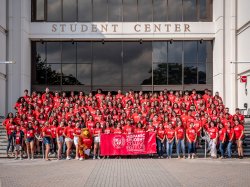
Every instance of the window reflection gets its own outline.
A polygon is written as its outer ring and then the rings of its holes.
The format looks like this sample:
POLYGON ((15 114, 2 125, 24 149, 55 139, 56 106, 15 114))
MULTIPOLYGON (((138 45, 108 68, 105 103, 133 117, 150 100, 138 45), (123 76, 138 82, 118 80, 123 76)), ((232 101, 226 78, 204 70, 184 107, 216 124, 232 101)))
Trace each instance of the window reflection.
POLYGON ((62 45, 62 63, 76 63, 76 42, 63 42, 62 45))
POLYGON ((197 84, 197 64, 184 64, 184 84, 197 84))
POLYGON ((206 84, 206 64, 199 64, 198 67, 198 84, 206 84))
POLYGON ((47 0, 47 20, 50 21, 62 21, 62 7, 61 0, 47 0))
POLYGON ((123 22, 136 22, 137 20, 137 0, 123 0, 123 22))
POLYGON ((105 42, 104 44, 101 42, 93 42, 93 84, 96 85, 117 85, 121 86, 121 71, 122 57, 121 59, 122 46, 121 42, 105 42))
POLYGON ((156 22, 166 22, 167 20, 167 0, 154 0, 153 3, 153 21, 156 22))
POLYGON ((168 0, 168 20, 172 22, 177 21, 175 22, 182 21, 182 0, 168 0))
POLYGON ((184 59, 184 63, 196 63, 197 61, 197 41, 185 41, 187 42, 183 42, 184 59))
POLYGON ((168 84, 171 85, 178 85, 182 84, 182 64, 177 62, 178 63, 169 63, 168 66, 168 84))
POLYGON ((174 42, 169 42, 168 49, 168 62, 173 63, 182 63, 182 42, 180 41, 172 41, 174 42))
POLYGON ((161 63, 159 64, 154 64, 153 67, 153 83, 156 85, 167 85, 168 83, 167 79, 168 75, 168 64, 166 63, 161 63))
POLYGON ((61 64, 49 64, 46 66, 47 82, 48 84, 53 85, 60 85, 61 83, 61 64))
POLYGON ((168 42, 154 42, 152 43, 153 47, 153 53, 152 51, 153 55, 152 53, 153 62, 167 62, 168 58, 167 60, 168 49, 167 51, 168 46, 168 42))
POLYGON ((138 0, 138 21, 145 22, 151 22, 152 20, 153 14, 152 10, 153 12, 152 5, 152 0, 138 0))
POLYGON ((92 0, 78 0, 78 21, 81 22, 91 22, 92 20, 92 0))
POLYGON ((91 42, 77 42, 77 63, 92 63, 92 49, 91 42))
POLYGON ((73 22, 77 20, 77 0, 63 0, 63 21, 68 22, 73 22))
POLYGON ((189 21, 189 22, 193 21, 197 21, 197 15, 196 0, 183 0, 183 21, 189 21))
POLYGON ((77 64, 77 79, 79 82, 79 84, 84 85, 91 85, 91 64, 77 64))
POLYGON ((70 85, 79 84, 79 82, 76 78, 76 64, 62 64, 62 84, 65 85, 70 85))
POLYGON ((59 42, 47 42, 47 63, 61 63, 61 44, 63 43, 59 42))
POLYGON ((108 21, 111 22, 118 22, 122 21, 122 0, 108 0, 108 21))
POLYGON ((124 51, 123 52, 124 58, 123 63, 124 61, 123 70, 123 84, 126 85, 148 85, 152 84, 152 78, 150 78, 152 74, 152 43, 150 42, 142 42, 142 44, 139 43, 141 42, 125 42, 124 41, 123 46, 124 51))
POLYGON ((96 22, 106 22, 107 20, 107 0, 93 0, 93 21, 96 22))
POLYGON ((36 20, 40 21, 44 20, 45 16, 44 18, 44 9, 45 3, 44 5, 44 0, 36 0, 36 11, 37 9, 36 14, 36 20))

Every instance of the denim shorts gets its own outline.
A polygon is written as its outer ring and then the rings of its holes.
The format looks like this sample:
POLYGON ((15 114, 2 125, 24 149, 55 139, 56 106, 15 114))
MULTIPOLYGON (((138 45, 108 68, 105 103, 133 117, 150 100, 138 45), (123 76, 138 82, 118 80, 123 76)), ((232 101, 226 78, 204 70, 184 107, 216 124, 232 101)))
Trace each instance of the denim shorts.
POLYGON ((59 142, 63 143, 64 142, 64 138, 65 137, 61 136, 57 139, 57 142, 59 142))
POLYGON ((31 138, 27 138, 26 141, 28 143, 32 142, 33 140, 34 142, 34 137, 29 137, 31 138))
POLYGON ((49 137, 44 137, 43 139, 43 143, 46 144, 44 145, 51 144, 51 138, 49 137))

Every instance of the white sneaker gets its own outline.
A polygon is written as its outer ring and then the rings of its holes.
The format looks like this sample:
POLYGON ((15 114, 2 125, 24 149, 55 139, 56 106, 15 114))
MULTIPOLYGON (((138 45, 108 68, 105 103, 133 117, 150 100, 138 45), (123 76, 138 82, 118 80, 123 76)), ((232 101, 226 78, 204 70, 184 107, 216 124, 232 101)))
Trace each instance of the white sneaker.
POLYGON ((100 156, 96 157, 99 159, 100 159, 100 156))
POLYGON ((78 159, 81 161, 83 161, 83 158, 78 159))
POLYGON ((71 158, 69 157, 67 157, 66 160, 71 160, 71 158))
POLYGON ((97 158, 94 156, 93 159, 94 160, 97 158))
POLYGON ((22 156, 20 159, 21 160, 23 160, 22 156))

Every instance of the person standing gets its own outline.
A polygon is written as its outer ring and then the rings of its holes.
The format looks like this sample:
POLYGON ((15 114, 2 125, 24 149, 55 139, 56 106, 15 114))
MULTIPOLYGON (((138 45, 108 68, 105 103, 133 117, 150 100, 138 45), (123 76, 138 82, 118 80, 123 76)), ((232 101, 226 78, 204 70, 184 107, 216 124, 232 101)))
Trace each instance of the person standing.
POLYGON ((244 127, 240 122, 239 120, 235 120, 234 133, 235 131, 235 138, 237 145, 238 153, 238 157, 239 159, 243 159, 243 148, 242 143, 243 145, 244 131, 244 127))
POLYGON ((232 128, 231 123, 229 120, 226 124, 227 126, 226 130, 227 136, 227 150, 228 158, 232 158, 232 146, 234 139, 234 128, 232 128))
POLYGON ((224 147, 226 139, 226 132, 227 132, 222 123, 220 123, 219 126, 219 132, 218 130, 219 136, 219 148, 221 155, 221 157, 219 158, 223 159, 224 157, 224 147))
POLYGON ((194 159, 195 157, 196 147, 197 133, 194 127, 194 123, 192 121, 189 126, 189 127, 186 132, 186 136, 188 141, 188 158, 191 159, 191 158, 194 159))
POLYGON ((165 131, 161 122, 159 125, 159 127, 156 133, 157 149, 158 154, 158 158, 163 158, 163 146, 165 139, 165 131))
POLYGON ((45 125, 42 130, 43 134, 43 142, 44 144, 46 149, 45 150, 45 159, 46 161, 50 161, 50 159, 48 157, 50 149, 50 147, 52 136, 51 130, 49 124, 49 123, 47 120, 44 125, 45 125))
POLYGON ((211 148, 210 150, 211 158, 215 158, 213 159, 217 158, 217 148, 216 148, 218 136, 218 128, 216 127, 214 122, 212 121, 211 121, 209 126, 211 126, 208 129, 208 131, 210 139, 210 144, 211 148))
POLYGON ((169 123, 168 127, 165 131, 166 139, 166 144, 167 158, 170 159, 171 159, 172 155, 173 144, 174 142, 175 134, 175 130, 172 125, 173 124, 169 123))
POLYGON ((15 159, 18 159, 18 155, 20 154, 20 160, 22 160, 22 148, 24 137, 24 135, 23 130, 22 132, 19 125, 16 126, 16 131, 14 133, 14 141, 15 147, 14 145, 15 149, 15 159))
POLYGON ((180 149, 182 152, 184 160, 185 158, 185 131, 182 125, 182 122, 178 122, 177 125, 176 129, 175 130, 175 134, 176 146, 178 159, 182 158, 180 156, 180 149))

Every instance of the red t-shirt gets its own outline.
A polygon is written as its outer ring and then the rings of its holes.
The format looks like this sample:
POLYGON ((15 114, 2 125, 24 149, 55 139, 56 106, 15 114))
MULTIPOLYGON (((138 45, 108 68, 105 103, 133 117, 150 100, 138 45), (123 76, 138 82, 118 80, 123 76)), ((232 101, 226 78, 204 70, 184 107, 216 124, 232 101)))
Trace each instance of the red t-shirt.
POLYGON ((62 136, 64 131, 64 127, 62 127, 58 126, 56 129, 56 133, 58 136, 58 137, 62 136))
POLYGON ((104 133, 106 134, 110 134, 114 132, 113 128, 111 127, 107 127, 109 128, 105 128, 104 133))
MULTIPOLYGON (((238 141, 241 135, 244 130, 244 126, 240 124, 238 126, 237 124, 234 128, 235 136, 236 141, 237 139, 238 141)), ((243 136, 243 134, 241 138, 242 140, 243 136)))
POLYGON ((52 137, 52 138, 56 138, 56 133, 57 127, 53 125, 54 126, 50 126, 52 137))
POLYGON ((196 138, 197 134, 196 130, 194 129, 196 128, 188 128, 186 132, 187 136, 191 142, 194 142, 196 138))
POLYGON ((34 138, 35 130, 33 129, 27 129, 26 133, 26 137, 29 138, 34 138))
POLYGON ((165 130, 165 134, 167 139, 171 140, 175 135, 175 131, 172 127, 171 129, 169 128, 165 130))
POLYGON ((113 133, 116 134, 122 134, 122 130, 119 128, 115 128, 113 133))
POLYGON ((223 129, 219 129, 219 141, 223 141, 224 140, 225 142, 226 138, 223 138, 226 136, 226 132, 227 132, 225 128, 221 128, 223 129))
POLYGON ((15 137, 15 141, 16 145, 20 145, 21 143, 22 136, 21 138, 22 134, 21 136, 21 130, 19 130, 18 132, 17 130, 15 137))
POLYGON ((91 148, 92 144, 92 138, 83 138, 82 141, 85 146, 89 149, 91 148))
POLYGON ((210 127, 208 130, 209 136, 210 134, 210 139, 215 139, 218 132, 218 128, 216 127, 210 127))
POLYGON ((79 128, 75 127, 74 130, 74 135, 75 133, 78 137, 81 133, 81 128, 79 128))
POLYGON ((146 131, 144 129, 140 128, 136 128, 134 131, 134 133, 141 134, 142 134, 146 131))
POLYGON ((231 139, 233 140, 234 139, 233 135, 234 137, 234 129, 232 128, 227 128, 227 132, 228 140, 232 140, 231 139), (232 137, 233 137, 233 138, 232 139, 232 137))
POLYGON ((102 128, 95 128, 93 129, 93 133, 96 137, 96 135, 99 136, 102 132, 102 128))
POLYGON ((72 127, 67 126, 64 130, 64 132, 65 136, 71 139, 73 139, 74 135, 73 137, 74 128, 72 127))
POLYGON ((6 130, 8 135, 12 134, 15 130, 16 129, 16 125, 12 124, 13 123, 10 123, 6 124, 6 130))
POLYGON ((163 139, 165 134, 165 130, 163 129, 158 129, 157 132, 158 137, 162 139, 163 139))
POLYGON ((50 127, 45 126, 42 130, 43 133, 45 133, 45 136, 52 136, 51 130, 50 127))
POLYGON ((133 127, 128 125, 124 126, 123 132, 126 134, 131 134, 133 131, 133 127))
POLYGON ((183 127, 176 127, 175 131, 176 133, 177 139, 180 140, 184 139, 184 134, 185 132, 183 127))

